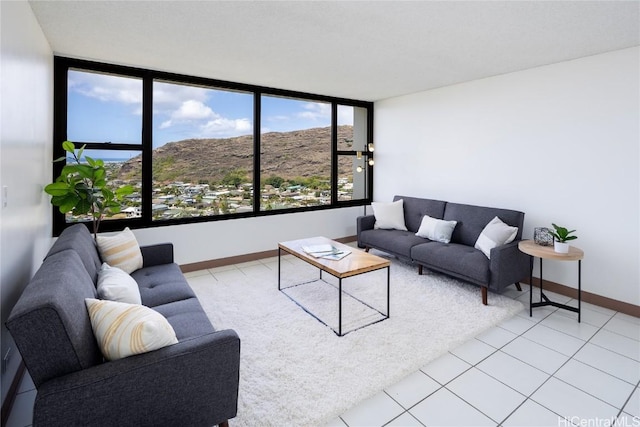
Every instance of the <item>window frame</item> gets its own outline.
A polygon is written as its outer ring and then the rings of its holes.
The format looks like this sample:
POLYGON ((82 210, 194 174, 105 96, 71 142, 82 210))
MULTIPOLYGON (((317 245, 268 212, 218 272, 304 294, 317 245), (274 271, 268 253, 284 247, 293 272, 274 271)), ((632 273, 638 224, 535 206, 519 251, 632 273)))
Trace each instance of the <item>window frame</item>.
MULTIPOLYGON (((366 134, 367 143, 373 143, 373 102, 348 99, 231 82, 206 78, 58 56, 54 57, 53 160, 65 156, 61 143, 67 139, 68 103, 68 73, 70 69, 86 72, 94 72, 142 79, 142 127, 141 144, 72 141, 78 146, 85 145, 87 150, 142 151, 142 156, 142 216, 138 218, 116 219, 101 222, 101 231, 116 231, 128 226, 132 229, 158 227, 252 217, 256 217, 359 206, 365 206, 371 203, 373 191, 373 167, 365 167, 365 197, 357 200, 338 200, 338 156, 356 156, 358 151, 338 150, 337 128, 338 124, 338 105, 366 108, 367 115, 366 134), (152 219, 152 203, 153 181, 152 171, 153 131, 153 81, 161 81, 200 86, 216 89, 248 92, 253 94, 253 206, 253 211, 191 218, 170 219, 158 221, 152 219), (273 210, 260 210, 260 184, 261 108, 261 98, 264 95, 331 103, 331 203, 327 205, 298 207, 273 210)), ((65 228, 74 224, 66 222, 65 215, 52 205, 53 221, 53 235, 58 236, 65 228)), ((52 181, 58 177, 63 167, 62 162, 55 162, 53 166, 52 181)), ((365 153, 370 159, 374 153, 365 153)))

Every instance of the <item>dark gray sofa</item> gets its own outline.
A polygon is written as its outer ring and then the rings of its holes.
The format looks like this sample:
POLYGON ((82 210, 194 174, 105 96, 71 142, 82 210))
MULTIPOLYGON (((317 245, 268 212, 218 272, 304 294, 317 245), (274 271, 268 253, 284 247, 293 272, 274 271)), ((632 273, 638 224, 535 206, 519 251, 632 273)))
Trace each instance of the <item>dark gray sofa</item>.
POLYGON ((508 286, 514 284, 520 289, 519 281, 529 278, 530 266, 530 257, 519 251, 517 246, 522 237, 524 213, 512 210, 477 206, 405 196, 395 196, 394 201, 403 199, 405 224, 408 231, 389 229, 374 229, 375 215, 357 217, 357 236, 358 246, 367 250, 375 248, 403 259, 417 264, 421 275, 423 267, 481 286, 483 304, 487 305, 487 290, 501 292, 508 286), (492 249, 488 258, 479 250, 474 248, 475 243, 484 228, 496 215, 507 225, 518 227, 515 241, 492 249), (429 240, 415 235, 425 214, 438 219, 458 221, 449 244, 429 240))
POLYGON ((33 418, 33 426, 211 426, 217 424, 228 424, 227 420, 236 416, 239 378, 240 340, 233 330, 215 330, 173 258, 173 245, 165 244, 141 247, 145 266, 131 274, 139 286, 143 305, 151 307, 165 316, 175 331, 179 343, 158 350, 113 361, 105 361, 95 340, 84 298, 97 298, 96 283, 101 261, 93 238, 84 225, 78 224, 66 229, 57 240, 14 307, 6 324, 13 337, 37 389, 33 418))

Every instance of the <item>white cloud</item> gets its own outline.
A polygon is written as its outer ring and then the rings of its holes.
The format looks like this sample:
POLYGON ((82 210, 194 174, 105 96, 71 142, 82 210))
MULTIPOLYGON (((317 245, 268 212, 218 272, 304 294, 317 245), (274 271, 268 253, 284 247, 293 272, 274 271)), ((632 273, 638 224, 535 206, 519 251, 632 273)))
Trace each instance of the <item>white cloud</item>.
POLYGON ((310 119, 316 121, 323 120, 330 120, 331 114, 331 104, 323 103, 316 103, 308 102, 310 103, 305 103, 303 107, 306 110, 296 114, 297 117, 301 118, 310 119))
POLYGON ((197 137, 223 137, 234 136, 251 133, 253 127, 250 119, 246 118, 235 119, 227 118, 215 112, 208 105, 196 100, 187 100, 182 103, 179 108, 172 112, 170 118, 160 125, 160 129, 166 129, 173 126, 186 125, 193 126, 197 137))
POLYGON ((201 126, 202 137, 221 137, 228 136, 245 135, 251 133, 253 129, 253 126, 250 120, 245 118, 239 119, 229 119, 221 117, 217 117, 201 126))
POLYGON ((68 82, 69 89, 73 91, 88 97, 97 99, 104 102, 115 102, 130 105, 141 105, 142 101, 142 80, 134 78, 115 76, 103 74, 83 72, 70 70, 68 82))
POLYGON ((187 121, 205 119, 215 117, 219 117, 210 107, 199 101, 191 99, 183 102, 179 109, 173 112, 171 116, 173 120, 182 120, 187 121))
POLYGON ((212 90, 198 87, 159 82, 155 82, 154 87, 153 94, 154 114, 163 114, 170 115, 174 111, 182 106, 186 101, 198 101, 203 104, 209 97, 212 90))

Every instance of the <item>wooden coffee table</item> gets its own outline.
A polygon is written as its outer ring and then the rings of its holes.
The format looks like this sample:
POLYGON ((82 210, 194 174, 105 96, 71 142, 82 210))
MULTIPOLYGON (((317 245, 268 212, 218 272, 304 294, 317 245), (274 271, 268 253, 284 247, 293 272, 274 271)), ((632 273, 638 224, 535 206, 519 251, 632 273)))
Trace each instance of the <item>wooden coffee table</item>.
MULTIPOLYGON (((367 326, 389 318, 390 304, 390 261, 347 245, 332 240, 325 237, 314 237, 303 239, 278 243, 278 290, 282 290, 281 285, 281 255, 283 251, 292 255, 319 269, 321 280, 323 271, 338 279, 338 330, 334 332, 339 336, 343 336, 342 329, 342 279, 386 268, 387 272, 387 302, 386 313, 381 313, 384 318, 363 326, 367 326), (333 260, 315 257, 306 253, 302 247, 328 244, 342 251, 350 251, 350 254, 339 260, 333 260)), ((327 324, 303 307, 306 311, 322 323, 327 324)))

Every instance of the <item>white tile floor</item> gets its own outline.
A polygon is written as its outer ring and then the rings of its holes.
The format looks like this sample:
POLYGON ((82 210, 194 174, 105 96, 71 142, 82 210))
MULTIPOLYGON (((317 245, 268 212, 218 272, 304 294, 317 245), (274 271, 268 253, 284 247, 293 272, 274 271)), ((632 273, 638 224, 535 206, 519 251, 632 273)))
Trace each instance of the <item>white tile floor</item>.
MULTIPOLYGON (((534 309, 533 317, 529 317, 528 309, 492 328, 420 369, 403 380, 359 404, 331 422, 329 426, 546 426, 640 426, 640 319, 590 304, 582 303, 582 323, 577 323, 577 315, 569 311, 547 307, 534 309)), ((6 427, 24 427, 31 425, 31 415, 36 392, 28 375, 23 379, 6 427)), ((215 274, 239 277, 264 273, 274 268, 274 259, 268 259, 211 270, 215 274)), ((529 305, 528 287, 523 284, 523 292, 511 288, 505 293, 529 305)), ((553 301, 577 305, 577 301, 558 294, 546 293, 553 301)))

